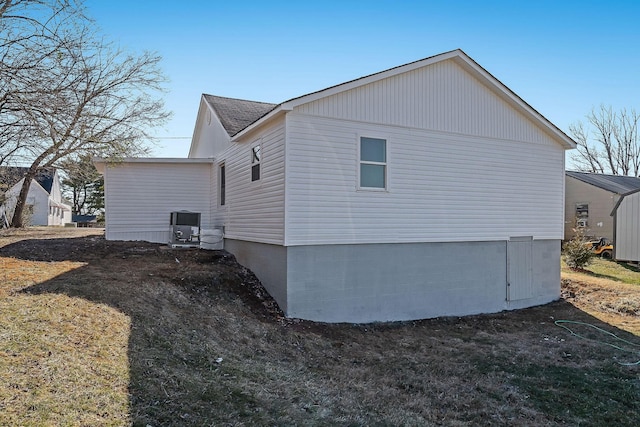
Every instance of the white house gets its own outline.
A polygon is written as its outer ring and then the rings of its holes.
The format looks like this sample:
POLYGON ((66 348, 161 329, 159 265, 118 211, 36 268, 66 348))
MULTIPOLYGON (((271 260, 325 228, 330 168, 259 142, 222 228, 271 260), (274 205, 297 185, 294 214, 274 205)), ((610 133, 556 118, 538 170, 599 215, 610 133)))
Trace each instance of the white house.
MULTIPOLYGON (((27 197, 27 206, 29 218, 28 225, 53 226, 61 226, 71 221, 72 207, 64 201, 62 196, 58 171, 53 168, 48 168, 39 172, 36 177, 32 180, 27 197)), ((16 200, 21 190, 27 168, 19 167, 1 167, 0 172, 0 191, 3 195, 0 207, 0 228, 7 225, 13 215, 16 200)))
POLYGON ((576 143, 459 49, 454 50, 311 93, 276 105, 207 95, 202 96, 188 159, 133 159, 112 167, 98 160, 98 167, 105 175, 107 239, 168 241, 168 212, 178 209, 200 211, 204 227, 224 227, 224 247, 254 272, 288 316, 328 322, 363 322, 413 319, 500 311, 546 303, 560 297, 560 243, 563 237, 564 153, 576 143))

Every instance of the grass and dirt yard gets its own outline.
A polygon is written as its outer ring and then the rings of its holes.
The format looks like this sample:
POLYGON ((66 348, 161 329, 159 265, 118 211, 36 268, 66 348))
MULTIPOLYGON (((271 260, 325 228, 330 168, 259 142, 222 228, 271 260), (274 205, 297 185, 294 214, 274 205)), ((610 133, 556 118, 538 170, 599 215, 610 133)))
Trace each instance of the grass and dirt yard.
POLYGON ((562 300, 543 306, 498 314, 367 325, 323 324, 284 318, 254 276, 223 251, 170 250, 160 245, 138 242, 105 242, 101 230, 32 228, 0 232, 0 425, 42 426, 55 425, 75 426, 340 425, 512 425, 637 426, 640 422, 640 276, 635 268, 599 259, 583 273, 563 269, 562 300))

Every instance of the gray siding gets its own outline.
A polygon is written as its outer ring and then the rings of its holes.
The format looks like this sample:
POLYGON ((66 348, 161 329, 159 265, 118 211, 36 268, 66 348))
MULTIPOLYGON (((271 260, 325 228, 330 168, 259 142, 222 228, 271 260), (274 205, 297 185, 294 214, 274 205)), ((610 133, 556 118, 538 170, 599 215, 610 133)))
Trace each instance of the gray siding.
POLYGON ((615 253, 615 258, 619 260, 640 262, 640 191, 624 197, 617 209, 616 214, 616 231, 614 251, 615 253))

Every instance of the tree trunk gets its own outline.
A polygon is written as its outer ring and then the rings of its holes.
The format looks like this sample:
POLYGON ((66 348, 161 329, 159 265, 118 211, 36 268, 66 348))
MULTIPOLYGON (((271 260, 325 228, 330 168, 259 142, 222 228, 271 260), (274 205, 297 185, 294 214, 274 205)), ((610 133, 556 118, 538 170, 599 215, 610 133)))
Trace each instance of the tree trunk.
POLYGON ((26 205, 27 198, 30 187, 31 182, 35 177, 37 173, 37 168, 31 167, 26 174, 19 194, 16 203, 11 223, 11 228, 20 228, 24 226, 23 219, 24 210, 26 205))

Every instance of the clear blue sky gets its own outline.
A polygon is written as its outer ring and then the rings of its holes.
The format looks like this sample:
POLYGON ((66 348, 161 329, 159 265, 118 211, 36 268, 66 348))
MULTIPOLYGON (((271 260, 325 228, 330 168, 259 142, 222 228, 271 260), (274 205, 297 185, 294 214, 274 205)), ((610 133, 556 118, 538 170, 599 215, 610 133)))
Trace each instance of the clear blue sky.
POLYGON ((187 157, 201 93, 276 103, 349 80, 454 49, 460 48, 542 114, 567 133, 570 124, 582 119, 593 108, 601 104, 640 109, 640 1, 545 0, 529 1, 400 1, 306 1, 126 0, 86 0, 87 11, 104 33, 123 47, 136 51, 149 50, 158 52, 163 58, 163 69, 171 81, 165 103, 174 115, 165 128, 155 130, 159 145, 153 153, 158 157, 187 157))

